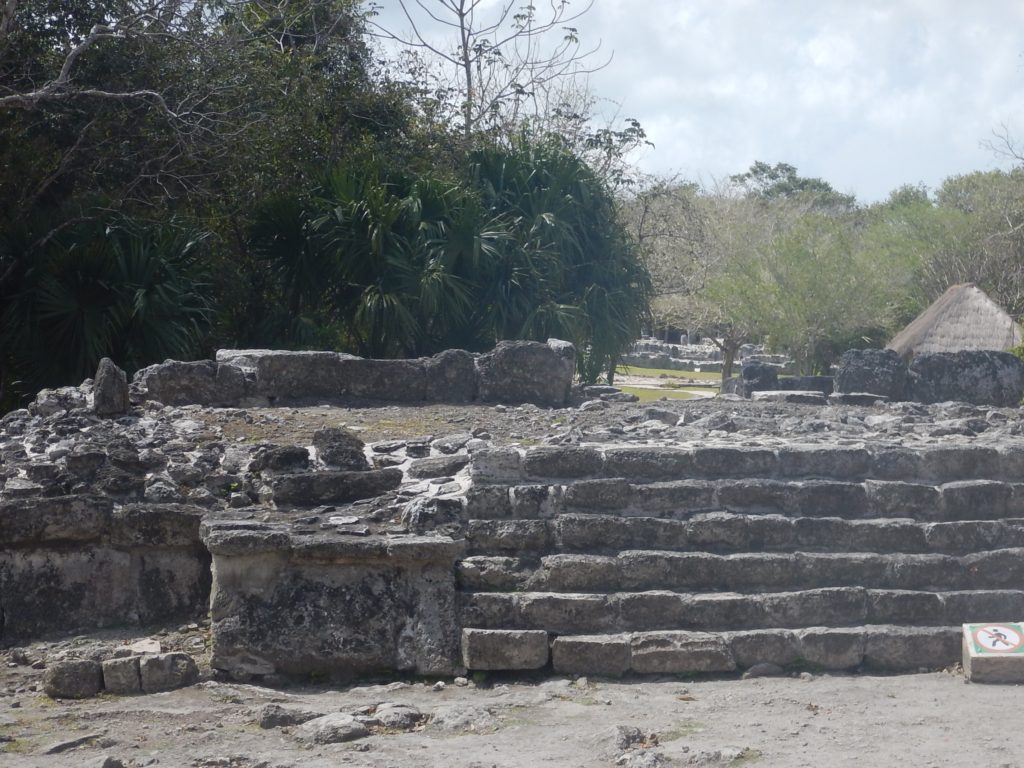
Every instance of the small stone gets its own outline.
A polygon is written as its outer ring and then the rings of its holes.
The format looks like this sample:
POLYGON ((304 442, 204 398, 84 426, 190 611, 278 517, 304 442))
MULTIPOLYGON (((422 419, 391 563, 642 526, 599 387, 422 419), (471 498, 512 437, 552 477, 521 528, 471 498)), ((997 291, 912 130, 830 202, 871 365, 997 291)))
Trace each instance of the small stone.
POLYGON ((344 713, 332 713, 305 722, 296 729, 296 734, 300 739, 317 744, 329 744, 347 742, 366 737, 370 734, 368 728, 352 716, 344 713))
POLYGON ((446 689, 446 685, 444 681, 438 681, 432 686, 432 690, 437 691, 442 691, 446 689))
POLYGON ((469 684, 469 680, 465 677, 459 677, 455 678, 453 682, 456 686, 461 687, 467 687, 469 684))
POLYGON ((323 716, 323 713, 306 710, 294 707, 286 707, 276 704, 267 704, 260 709, 256 719, 260 728, 266 729, 297 725, 302 724, 323 716))

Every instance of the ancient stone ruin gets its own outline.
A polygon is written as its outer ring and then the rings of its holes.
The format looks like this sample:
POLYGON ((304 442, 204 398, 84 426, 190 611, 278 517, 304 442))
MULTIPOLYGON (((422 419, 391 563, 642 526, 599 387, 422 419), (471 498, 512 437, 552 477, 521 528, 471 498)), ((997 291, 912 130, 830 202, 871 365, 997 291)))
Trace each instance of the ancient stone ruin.
MULTIPOLYGON (((539 670, 590 675, 724 673, 756 667, 907 671, 943 667, 960 659, 960 623, 1024 616, 1024 430, 1017 407, 883 403, 809 406, 743 401, 622 404, 608 388, 572 393, 572 345, 509 343, 484 356, 455 351, 418 361, 372 361, 331 353, 220 351, 217 362, 167 363, 139 371, 130 387, 105 363, 95 383, 42 394, 31 407, 0 419, 0 642, 10 645, 49 633, 70 633, 98 627, 211 618, 214 670, 238 680, 338 679, 394 674, 447 675, 484 670, 539 670), (329 426, 315 432, 311 446, 227 441, 212 417, 246 420, 270 404, 350 403, 372 395, 376 402, 490 402, 497 408, 547 409, 564 427, 544 444, 506 445, 481 431, 365 444, 351 431, 329 426)), ((138 658, 83 673, 93 691, 142 681, 138 658)), ((161 661, 184 681, 191 675, 179 658, 161 661)))

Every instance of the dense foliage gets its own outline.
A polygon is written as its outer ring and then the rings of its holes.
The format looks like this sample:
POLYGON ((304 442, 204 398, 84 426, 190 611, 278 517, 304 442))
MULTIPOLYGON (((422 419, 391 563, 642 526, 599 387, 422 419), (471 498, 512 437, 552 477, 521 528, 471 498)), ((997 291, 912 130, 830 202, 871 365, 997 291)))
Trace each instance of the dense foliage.
MULTIPOLYGON (((579 345, 581 376, 589 380, 608 372, 639 331, 648 309, 648 277, 619 219, 611 192, 622 166, 602 155, 603 175, 592 167, 594 133, 582 132, 570 143, 532 120, 502 132, 474 132, 437 120, 426 86, 378 61, 367 28, 368 7, 355 0, 104 0, 9 0, 0 9, 0 407, 11 407, 42 386, 78 383, 105 354, 130 370, 166 357, 199 358, 221 345, 333 348, 370 356, 417 356, 448 347, 486 349, 502 338, 568 337, 579 345)), ((643 135, 633 122, 624 133, 606 130, 608 147, 643 135)))
POLYGON ((748 172, 731 177, 728 183, 711 189, 667 181, 650 185, 625 202, 630 224, 654 279, 656 325, 687 330, 713 339, 724 349, 726 376, 740 344, 757 341, 792 355, 801 371, 825 373, 844 349, 882 345, 953 283, 974 282, 1016 318, 1024 311, 1024 170, 975 173, 948 179, 934 192, 908 185, 895 190, 886 201, 861 207, 820 179, 804 179, 790 165, 757 162, 748 172))

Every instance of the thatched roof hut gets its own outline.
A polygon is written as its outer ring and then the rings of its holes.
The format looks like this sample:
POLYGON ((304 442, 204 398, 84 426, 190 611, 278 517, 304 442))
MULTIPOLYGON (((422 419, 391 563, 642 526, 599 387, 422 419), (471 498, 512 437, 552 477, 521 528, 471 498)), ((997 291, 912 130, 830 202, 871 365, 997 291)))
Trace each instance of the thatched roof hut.
POLYGON ((1021 344, 1022 338, 1021 328, 1009 315, 974 284, 954 284, 904 329, 891 340, 887 347, 908 360, 918 353, 951 352, 966 350, 1005 350, 1021 344))

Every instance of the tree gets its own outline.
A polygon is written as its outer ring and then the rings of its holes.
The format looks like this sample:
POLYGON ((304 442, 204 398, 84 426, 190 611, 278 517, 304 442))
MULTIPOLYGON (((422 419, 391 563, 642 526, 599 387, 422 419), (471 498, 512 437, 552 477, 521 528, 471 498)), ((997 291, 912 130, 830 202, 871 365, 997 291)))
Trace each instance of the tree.
POLYGON ((730 181, 745 191, 748 195, 764 200, 802 200, 819 210, 842 212, 852 210, 856 204, 855 196, 839 193, 827 182, 819 178, 800 177, 795 167, 786 163, 777 163, 773 167, 761 161, 755 161, 747 172, 730 176, 730 181))
POLYGON ((599 66, 588 66, 588 61, 598 48, 583 49, 573 23, 586 14, 594 0, 586 0, 578 11, 571 8, 569 0, 555 0, 543 16, 532 3, 518 4, 518 0, 501 0, 495 4, 481 0, 398 0, 404 23, 410 27, 407 34, 373 20, 374 33, 405 47, 419 78, 432 78, 435 82, 429 90, 435 102, 434 108, 443 113, 448 106, 460 116, 462 132, 467 139, 481 128, 498 128, 507 135, 524 117, 548 114, 559 102, 558 85, 566 80, 595 71, 599 66))

